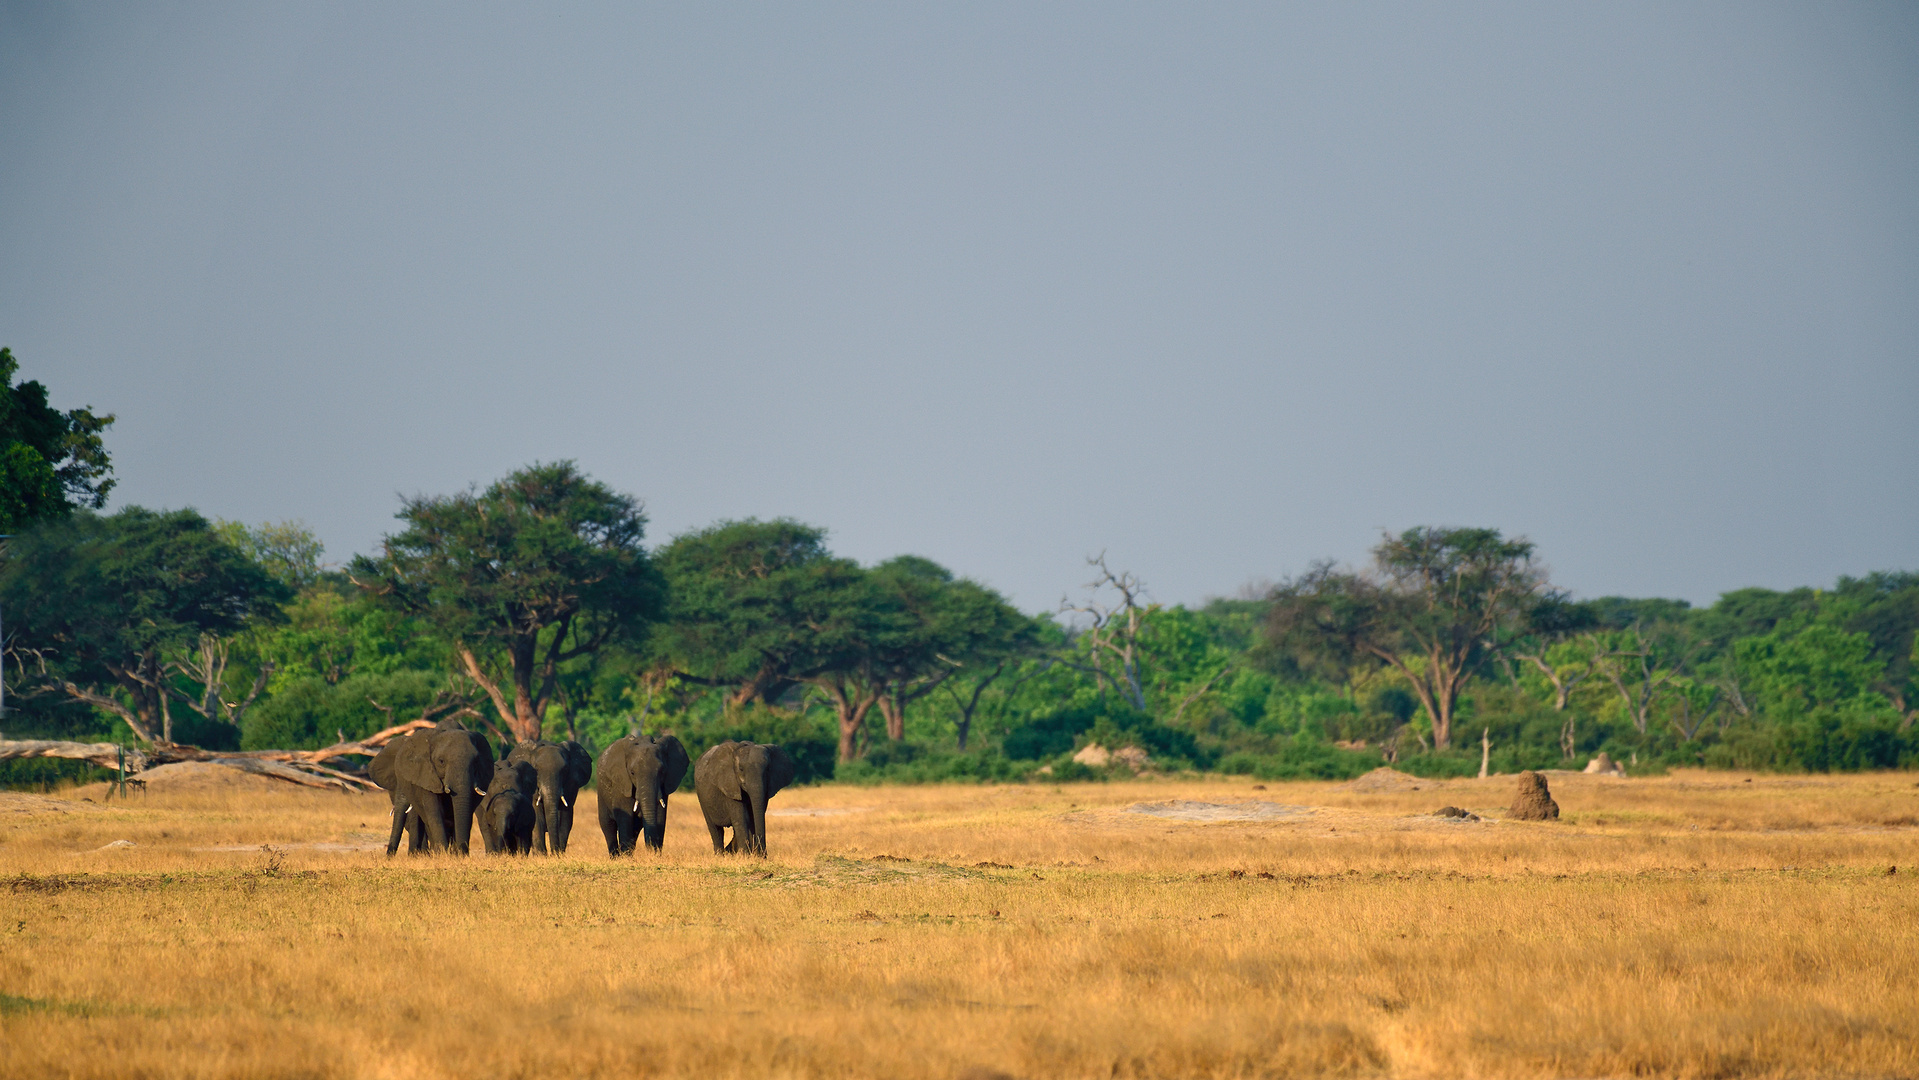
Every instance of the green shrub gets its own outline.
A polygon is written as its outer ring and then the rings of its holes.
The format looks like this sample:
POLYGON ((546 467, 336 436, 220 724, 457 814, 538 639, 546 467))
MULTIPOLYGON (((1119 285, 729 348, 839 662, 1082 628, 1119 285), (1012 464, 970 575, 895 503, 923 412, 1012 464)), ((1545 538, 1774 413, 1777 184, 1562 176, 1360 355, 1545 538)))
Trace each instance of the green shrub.
MULTIPOLYGON (((831 719, 817 713, 800 712, 756 704, 740 708, 729 708, 708 718, 684 714, 646 727, 655 734, 673 733, 682 741, 694 762, 716 743, 731 740, 779 745, 796 764, 796 784, 817 783, 835 778, 837 751, 837 734, 831 719)), ((690 774, 682 788, 690 791, 694 779, 690 774)))
POLYGON ((422 670, 382 675, 355 675, 331 685, 319 677, 306 677, 290 683, 245 715, 239 745, 246 749, 311 749, 331 745, 342 735, 349 740, 363 738, 389 726, 419 717, 444 686, 444 676, 422 670), (375 707, 376 701, 391 712, 375 707))

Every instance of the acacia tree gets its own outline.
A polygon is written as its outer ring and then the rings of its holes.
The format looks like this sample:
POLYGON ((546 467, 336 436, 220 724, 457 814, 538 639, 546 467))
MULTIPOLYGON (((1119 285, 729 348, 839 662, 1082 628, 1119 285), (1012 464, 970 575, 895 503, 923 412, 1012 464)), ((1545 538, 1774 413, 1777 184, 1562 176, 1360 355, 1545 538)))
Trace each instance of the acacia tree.
POLYGON ((45 523, 12 540, 0 568, 0 602, 8 616, 10 668, 24 661, 39 690, 57 692, 120 717, 139 740, 161 746, 174 742, 170 702, 179 701, 212 718, 237 723, 239 712, 257 696, 268 672, 264 670, 244 704, 229 707, 222 699, 225 647, 220 638, 257 619, 274 620, 289 590, 220 538, 207 521, 192 510, 157 513, 132 506, 108 517, 81 512, 45 523), (174 679, 179 673, 202 679, 201 694, 189 695, 174 679), (195 658, 206 660, 207 671, 193 666, 195 658))
POLYGON ((1459 695, 1496 652, 1526 629, 1530 616, 1550 591, 1544 573, 1532 560, 1534 545, 1522 538, 1507 540, 1497 530, 1414 527, 1396 536, 1388 533, 1374 549, 1372 566, 1364 573, 1340 572, 1325 562, 1273 590, 1267 626, 1268 641, 1280 651, 1353 663, 1366 658, 1393 668, 1411 686, 1431 724, 1435 749, 1449 748, 1459 695))
POLYGON ((874 567, 871 579, 899 623, 873 656, 871 667, 879 687, 878 705, 890 740, 903 740, 908 706, 965 673, 976 673, 990 668, 995 674, 983 681, 976 680, 972 703, 1012 657, 1029 649, 1036 635, 1032 621, 1012 607, 998 593, 975 582, 959 578, 932 561, 916 556, 900 556, 874 567))
POLYGON ((481 491, 407 499, 398 516, 408 527, 386 538, 378 557, 358 556, 352 564, 351 579, 382 602, 422 618, 454 644, 455 655, 467 675, 484 690, 514 740, 538 739, 564 663, 593 655, 614 642, 640 641, 663 607, 663 583, 642 545, 645 520, 639 502, 583 475, 571 460, 522 468, 481 491))
POLYGON ((66 515, 76 509, 100 509, 114 483, 101 434, 116 420, 112 415, 97 415, 87 408, 62 411, 50 407, 47 388, 35 380, 12 384, 19 365, 9 349, 0 348, 0 532, 13 532, 37 521, 66 515))
POLYGON ((777 702, 788 692, 845 660, 839 634, 849 633, 848 602, 864 581, 857 563, 833 556, 826 548, 824 530, 787 519, 764 522, 748 519, 721 523, 677 537, 659 553, 659 564, 669 586, 670 601, 665 621, 650 643, 654 666, 692 685, 726 689, 729 706, 777 702))
POLYGON ((1595 636, 1595 655, 1598 669, 1613 686, 1629 719, 1640 736, 1647 736, 1656 706, 1668 696, 1684 695, 1693 682, 1687 675, 1690 660, 1709 643, 1694 639, 1682 624, 1668 622, 1649 625, 1637 623, 1627 629, 1595 636))

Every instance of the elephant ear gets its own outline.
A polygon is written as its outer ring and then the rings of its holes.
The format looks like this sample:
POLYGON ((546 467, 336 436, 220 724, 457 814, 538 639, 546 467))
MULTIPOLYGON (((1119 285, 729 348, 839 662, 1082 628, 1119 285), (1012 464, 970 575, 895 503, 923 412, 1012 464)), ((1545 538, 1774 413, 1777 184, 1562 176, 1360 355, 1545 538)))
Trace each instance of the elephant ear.
POLYGON ((406 737, 388 742, 379 752, 368 766, 368 773, 375 783, 385 790, 394 791, 399 781, 397 774, 397 760, 400 749, 406 737))
POLYGON ((713 783, 722 795, 728 799, 739 800, 744 799, 744 791, 741 785, 738 762, 738 742, 728 741, 714 746, 701 759, 701 777, 710 770, 713 783))
POLYGON ((594 763, 592 757, 580 743, 570 740, 562 745, 566 761, 567 777, 572 787, 576 789, 585 786, 592 777, 594 763))
POLYGON ((614 742, 600 762, 599 771, 601 782, 609 786, 609 791, 622 801, 630 802, 637 799, 639 794, 638 769, 639 745, 631 739, 622 739, 614 742))
POLYGON ((468 760, 468 787, 483 791, 490 781, 494 770, 494 759, 491 746, 483 735, 462 729, 456 736, 471 744, 473 752, 468 760))
POLYGON ((436 766, 436 757, 431 736, 410 736, 397 755, 397 775, 406 783, 428 792, 444 793, 448 790, 436 766))
POLYGON ((796 766, 790 757, 778 746, 768 745, 766 749, 767 764, 765 794, 768 798, 792 783, 797 774, 796 766))
POLYGON ((661 763, 660 790, 663 795, 677 791, 687 772, 690 762, 689 756, 683 745, 674 735, 669 734, 658 738, 655 750, 661 763))
POLYGON ((627 739, 622 738, 611 743, 603 750, 595 766, 595 772, 598 778, 598 785, 603 795, 619 796, 624 782, 621 778, 628 774, 624 766, 625 755, 630 744, 627 739))

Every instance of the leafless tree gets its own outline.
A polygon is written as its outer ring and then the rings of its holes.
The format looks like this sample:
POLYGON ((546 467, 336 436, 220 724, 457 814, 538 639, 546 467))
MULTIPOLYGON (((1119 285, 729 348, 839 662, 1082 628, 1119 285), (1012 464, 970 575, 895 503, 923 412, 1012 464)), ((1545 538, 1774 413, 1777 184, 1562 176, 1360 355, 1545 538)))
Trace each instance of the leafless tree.
POLYGON ((1084 617, 1088 624, 1082 632, 1088 643, 1101 689, 1109 677, 1136 709, 1145 713, 1147 706, 1140 675, 1139 637, 1150 605, 1143 583, 1130 572, 1115 573, 1108 566, 1103 552, 1086 560, 1099 574, 1085 586, 1089 597, 1077 604, 1063 597, 1059 611, 1084 617), (1118 675, 1109 675, 1104 666, 1108 661, 1117 665, 1118 675), (1105 599, 1109 591, 1115 598, 1105 599))

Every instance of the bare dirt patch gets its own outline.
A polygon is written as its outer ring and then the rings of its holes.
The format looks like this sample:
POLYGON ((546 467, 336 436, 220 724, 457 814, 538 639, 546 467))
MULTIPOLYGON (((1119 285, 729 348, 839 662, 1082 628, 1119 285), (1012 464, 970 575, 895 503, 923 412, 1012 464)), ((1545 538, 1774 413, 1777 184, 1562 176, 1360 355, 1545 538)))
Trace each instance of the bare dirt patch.
POLYGON ((85 813, 96 812, 102 808, 95 804, 17 792, 0 791, 0 813, 15 814, 62 814, 78 812, 85 813))
POLYGON ((1139 814, 1173 821, 1212 822, 1268 821, 1294 819, 1312 815, 1311 807, 1280 804, 1258 800, 1227 804, 1175 799, 1161 802, 1138 803, 1126 808, 1122 813, 1139 814))

